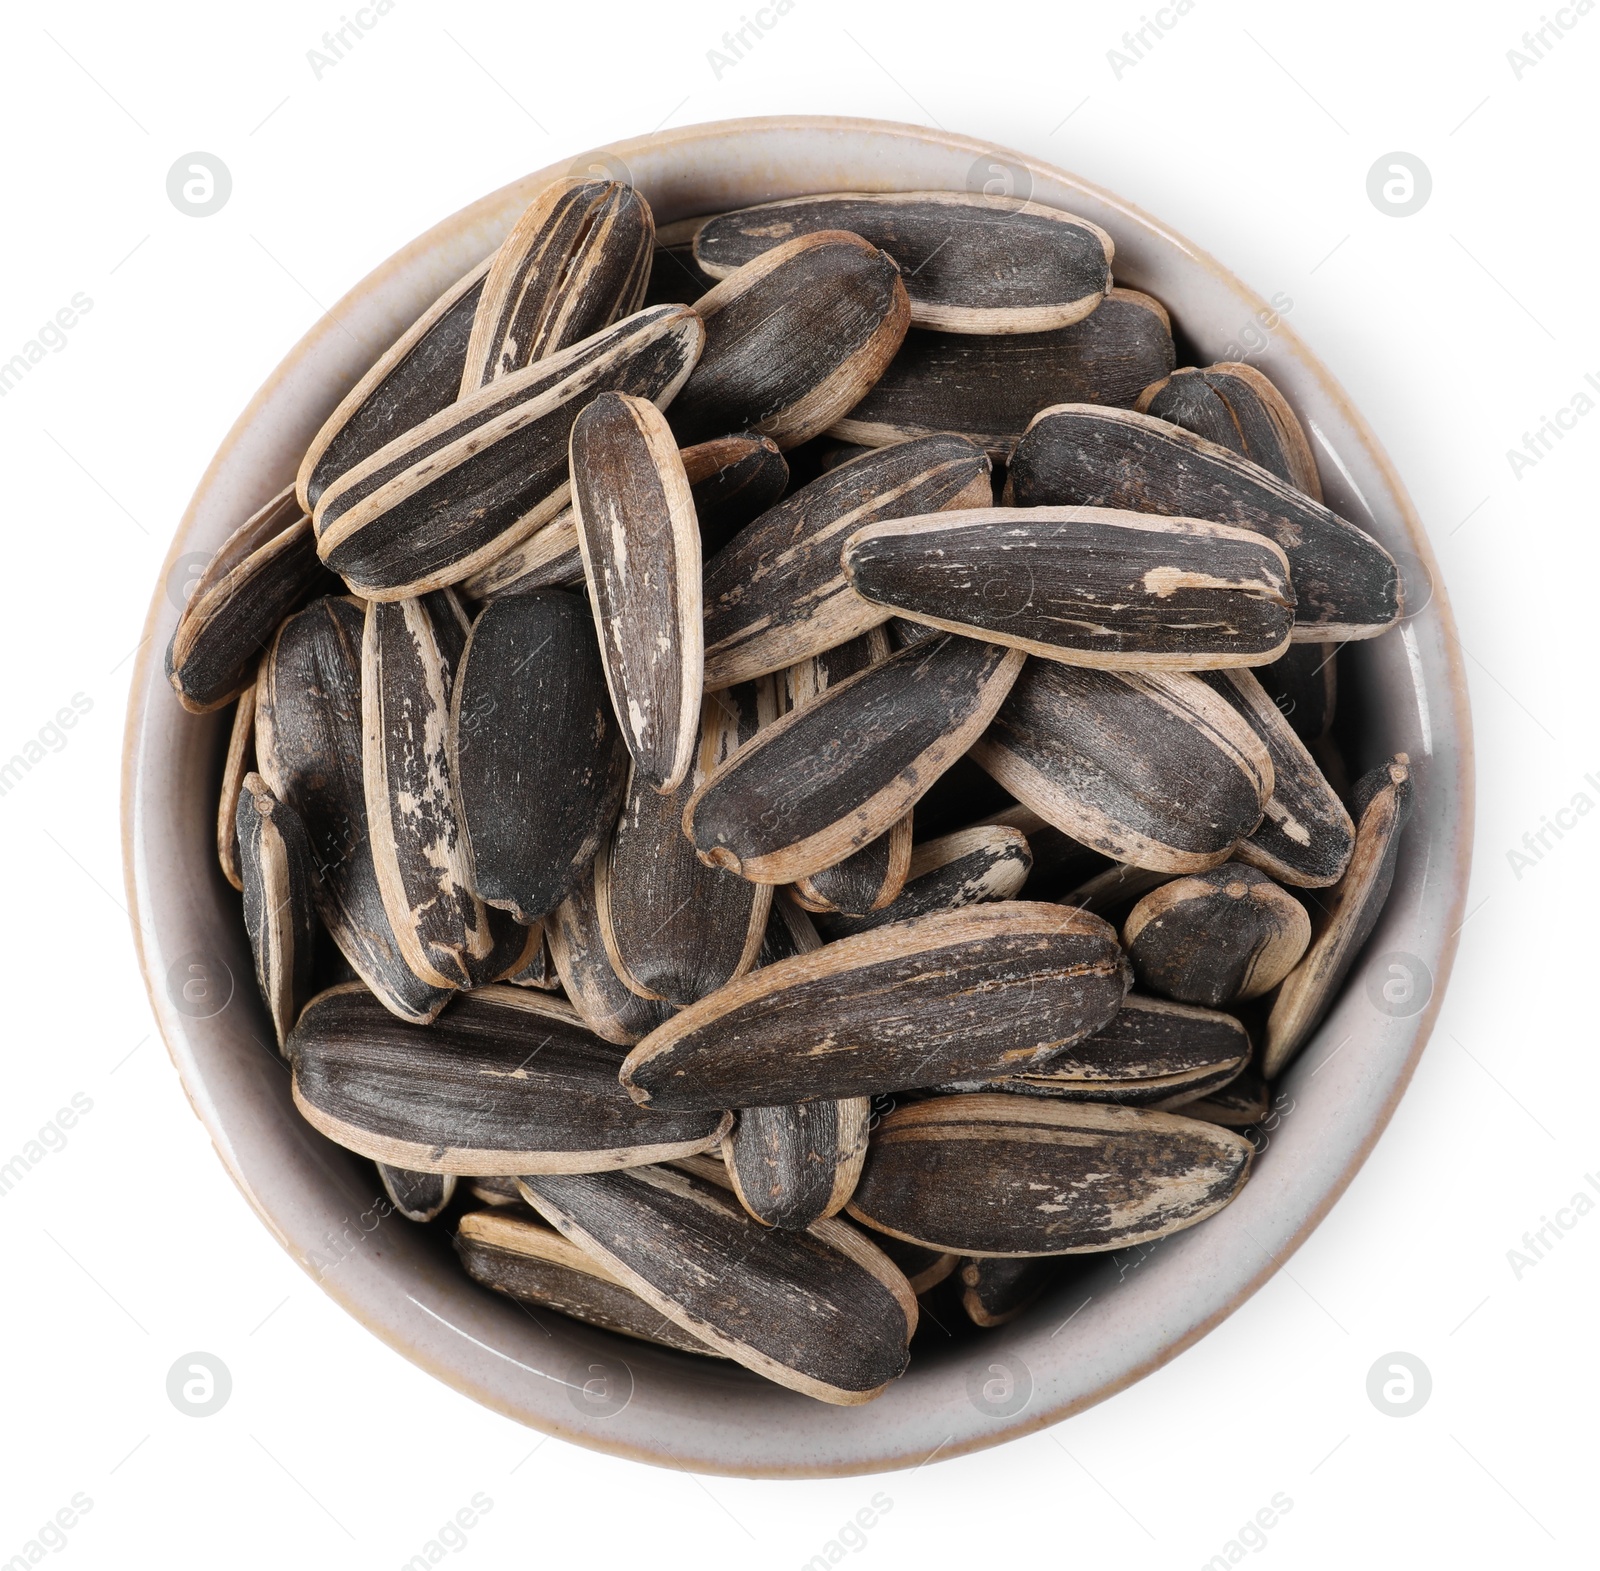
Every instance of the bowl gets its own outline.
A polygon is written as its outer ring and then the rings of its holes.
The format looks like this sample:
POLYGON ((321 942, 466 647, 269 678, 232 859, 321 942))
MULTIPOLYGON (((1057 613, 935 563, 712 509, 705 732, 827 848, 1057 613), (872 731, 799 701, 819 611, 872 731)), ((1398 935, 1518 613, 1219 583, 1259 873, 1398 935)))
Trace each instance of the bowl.
POLYGON ((1439 1007, 1461 923, 1469 868, 1472 786, 1469 702, 1449 609, 1423 529, 1389 461, 1333 379, 1266 303, 1203 252, 1118 197, 1022 154, 949 133, 871 120, 783 117, 695 125, 624 142, 526 176, 444 220, 363 279, 282 361, 224 439, 179 526, 151 603, 130 699, 123 764, 123 847, 134 939, 156 1018, 184 1088, 231 1176, 276 1239, 331 1297, 387 1344, 472 1399, 534 1428, 606 1452, 685 1469, 748 1476, 842 1476, 900 1467, 969 1452, 1059 1421, 1129 1385, 1191 1345, 1259 1288, 1327 1213, 1383 1131, 1416 1065, 1439 1007), (538 1328, 519 1307, 467 1279, 441 1229, 416 1227, 391 1213, 372 1165, 325 1141, 297 1115, 257 990, 237 897, 221 877, 214 850, 214 807, 228 717, 184 713, 166 684, 162 659, 183 599, 174 584, 293 476, 306 445, 349 387, 429 302, 493 248, 536 191, 554 176, 594 168, 631 180, 649 199, 659 225, 781 197, 836 190, 989 189, 1069 209, 1114 235, 1117 280, 1162 299, 1179 329, 1180 364, 1248 357, 1281 388, 1308 428, 1330 506, 1380 539, 1401 562, 1410 601, 1405 623, 1378 640, 1349 645, 1341 659, 1342 701, 1361 717, 1347 744, 1352 775, 1401 750, 1414 762, 1415 803, 1389 904, 1335 1006, 1281 1084, 1285 1106, 1241 1196, 1219 1214, 1154 1246, 1086 1259, 1080 1275, 1015 1320, 967 1344, 923 1352, 881 1398, 860 1408, 827 1407, 732 1366, 624 1339, 551 1315, 538 1328))

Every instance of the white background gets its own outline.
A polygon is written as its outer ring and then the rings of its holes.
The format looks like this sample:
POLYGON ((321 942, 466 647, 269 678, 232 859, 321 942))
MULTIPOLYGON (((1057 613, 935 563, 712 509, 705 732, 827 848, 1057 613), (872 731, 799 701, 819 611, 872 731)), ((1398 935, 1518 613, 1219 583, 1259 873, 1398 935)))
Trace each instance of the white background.
POLYGON ((94 307, 0 405, 4 592, 0 756, 20 748, 79 692, 88 716, 0 804, 9 982, 0 1160, 17 1151, 78 1092, 93 1108, 1 1201, 0 1563, 81 1490, 94 1504, 53 1555, 79 1565, 399 1567, 480 1490, 494 1503, 451 1564, 802 1567, 876 1491, 893 1503, 849 1562, 1199 1567, 1279 1491, 1294 1505, 1248 1559, 1285 1566, 1591 1564, 1599 1218, 1585 1217, 1518 1280, 1506 1254, 1600 1170, 1593 1009, 1597 814, 1516 876, 1506 854, 1600 773, 1596 712, 1596 413, 1518 479, 1505 454, 1597 374, 1593 107, 1600 15, 1586 14, 1519 80, 1507 58, 1539 7, 1350 2, 1319 8, 1199 0, 1120 81, 1106 57, 1142 15, 1135 4, 889 6, 801 0, 720 80, 706 56, 740 20, 739 2, 546 7, 402 0, 320 81, 308 61, 339 4, 8 6, 1 26, 0 361, 81 290, 94 307), (662 125, 778 112, 863 114, 946 126, 1056 161, 1141 203, 1272 296, 1375 425, 1428 523, 1461 626, 1477 729, 1477 858, 1457 973, 1431 1046, 1395 1120, 1349 1192, 1285 1271, 1201 1344, 1132 1389, 1065 1425, 979 1456, 873 1479, 790 1484, 699 1478, 610 1460, 522 1430, 440 1386, 351 1322, 281 1252, 226 1179, 154 1033, 127 933, 117 831, 118 758, 130 660, 170 533, 216 443, 270 369, 328 305, 394 249, 452 210, 532 167, 662 125), (168 1366, 198 1348, 228 1364, 234 1394, 214 1418, 180 1416, 164 1394, 168 1366), (191 149, 216 153, 233 172, 232 200, 202 222, 168 203, 166 170, 191 149), (1427 1363, 1434 1394, 1413 1418, 1380 1415, 1364 1391, 1368 1367, 1394 1349, 1427 1363), (1422 212, 1396 220, 1368 201, 1367 169, 1394 149, 1421 157, 1435 185, 1422 212))

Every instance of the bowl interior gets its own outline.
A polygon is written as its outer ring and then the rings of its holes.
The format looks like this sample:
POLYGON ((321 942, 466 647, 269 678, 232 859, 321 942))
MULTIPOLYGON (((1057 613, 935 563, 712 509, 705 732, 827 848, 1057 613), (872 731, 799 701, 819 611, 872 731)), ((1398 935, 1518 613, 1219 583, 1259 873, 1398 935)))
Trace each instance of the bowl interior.
POLYGON ((151 606, 130 705, 124 763, 124 853, 134 930, 153 1007, 186 1092, 234 1179, 286 1249, 344 1308, 416 1363, 480 1402, 535 1427, 606 1451, 701 1470, 752 1475, 840 1475, 908 1465, 993 1444, 1097 1402, 1188 1347, 1260 1285, 1332 1205, 1387 1122, 1428 1036, 1448 972, 1465 893, 1471 817, 1470 726, 1449 612, 1426 539, 1390 464, 1332 379, 1267 304, 1200 251, 1115 196, 1025 156, 955 135, 867 120, 767 119, 696 126, 631 141, 532 174, 445 220, 367 277, 287 355, 222 444, 179 527, 151 606), (1172 311, 1182 364, 1248 358, 1276 382, 1308 427, 1330 506, 1381 539, 1402 563, 1410 610, 1402 627, 1341 655, 1341 741, 1353 775, 1399 750, 1415 764, 1415 811, 1403 842, 1393 895, 1338 1003, 1280 1085, 1281 1115, 1241 1197, 1216 1217, 1156 1245, 1083 1259, 1052 1292, 1008 1326, 917 1350, 910 1372, 874 1403, 850 1410, 821 1405, 733 1367, 615 1337, 550 1314, 539 1321, 464 1277, 440 1228, 418 1228, 391 1214, 373 1167, 321 1138, 297 1116, 257 993, 237 899, 216 868, 212 824, 227 718, 183 713, 167 688, 160 663, 180 606, 166 586, 177 558, 213 552, 238 522, 289 481, 320 423, 381 351, 435 296, 493 248, 538 187, 557 174, 599 167, 635 183, 662 224, 784 196, 836 190, 989 189, 1025 196, 1091 218, 1115 238, 1117 282, 1150 291, 1172 311), (1398 1013, 1378 987, 1395 955, 1431 981, 1398 1013))

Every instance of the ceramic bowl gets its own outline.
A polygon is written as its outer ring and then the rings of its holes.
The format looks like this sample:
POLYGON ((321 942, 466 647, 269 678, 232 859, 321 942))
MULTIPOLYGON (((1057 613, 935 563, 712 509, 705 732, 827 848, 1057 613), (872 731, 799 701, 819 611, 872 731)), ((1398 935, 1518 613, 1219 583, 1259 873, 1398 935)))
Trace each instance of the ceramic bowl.
POLYGON ((135 941, 155 1014, 184 1088, 230 1174, 276 1239, 338 1303, 384 1341, 467 1396, 532 1427, 605 1451, 681 1468, 754 1476, 851 1475, 957 1455, 1054 1423, 1130 1384, 1195 1342, 1266 1281, 1335 1202, 1386 1125, 1428 1038, 1448 974, 1468 880, 1472 787, 1468 701, 1446 601, 1423 530, 1390 463, 1334 380, 1263 300, 1176 233, 1113 195, 1027 156, 942 131, 865 120, 780 118, 692 126, 633 140, 530 174, 443 221, 365 278, 289 353, 237 421, 198 486, 153 595, 131 697, 124 759, 123 846, 135 941), (1092 219, 1115 237, 1117 281, 1152 293, 1168 305, 1179 333, 1179 364, 1248 357, 1280 386, 1308 429, 1331 507, 1380 538, 1402 562, 1412 609, 1403 625, 1377 641, 1348 645, 1341 659, 1342 703, 1361 720, 1348 746, 1352 774, 1401 749, 1415 764, 1415 805, 1388 908, 1336 1006, 1281 1085, 1294 1109, 1279 1121, 1242 1196, 1217 1216, 1154 1247, 1089 1260, 1070 1284, 980 1340, 925 1352, 880 1399, 856 1409, 821 1405, 732 1366, 627 1341, 548 1314, 539 1327, 514 1304, 473 1284, 458 1267, 444 1232, 386 1216, 374 1167, 325 1141, 296 1114, 256 990, 237 896, 220 877, 213 846, 214 804, 227 718, 185 714, 167 687, 161 661, 178 613, 184 563, 213 553, 236 524, 291 479, 307 443, 352 383, 428 302, 493 248, 534 193, 554 175, 592 167, 630 179, 649 199, 659 225, 789 195, 840 190, 981 189, 1024 195, 1092 219))

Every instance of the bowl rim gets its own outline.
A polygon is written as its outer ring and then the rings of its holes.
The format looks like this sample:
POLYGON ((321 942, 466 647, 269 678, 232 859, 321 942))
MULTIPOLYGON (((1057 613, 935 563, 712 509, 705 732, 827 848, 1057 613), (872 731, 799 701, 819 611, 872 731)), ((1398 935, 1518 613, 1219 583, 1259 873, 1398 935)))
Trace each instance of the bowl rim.
MULTIPOLYGON (((211 1116, 208 1100, 190 1080, 175 1040, 183 1028, 166 1006, 146 938, 140 866, 141 824, 137 801, 143 732, 152 694, 168 695, 167 683, 151 669, 165 655, 154 639, 164 613, 162 588, 184 551, 200 506, 244 436, 279 387, 339 325, 340 313, 407 269, 417 258, 471 232, 514 192, 594 162, 680 150, 733 137, 828 133, 921 142, 940 150, 993 159, 1090 196, 1176 249, 1251 308, 1270 311, 1269 303, 1206 252, 1122 197, 1042 159, 985 140, 899 122, 857 117, 781 115, 704 122, 612 142, 522 176, 440 220, 370 271, 317 320, 274 368, 223 437, 175 530, 151 598, 131 681, 121 763, 121 842, 130 924, 153 1016, 187 1097, 235 1185, 262 1221, 308 1275, 367 1329, 411 1361, 471 1398, 527 1425, 609 1454, 684 1469, 752 1477, 850 1477, 913 1465, 911 1453, 880 1440, 842 1460, 746 1465, 725 1455, 683 1457, 665 1444, 624 1443, 601 1430, 548 1419, 495 1394, 389 1326, 361 1296, 317 1276, 279 1222, 260 1203, 242 1171, 226 1129, 211 1116)), ((1198 1341, 1270 1280, 1338 1201, 1384 1131, 1407 1087, 1442 1006, 1459 940, 1471 863, 1474 786, 1472 727, 1464 662, 1449 602, 1429 539, 1393 463, 1339 383, 1281 317, 1272 328, 1273 348, 1293 358, 1347 424, 1379 479, 1399 524, 1433 586, 1432 601, 1444 636, 1430 656, 1450 698, 1451 775, 1441 781, 1456 804, 1440 877, 1447 887, 1445 921, 1430 999, 1416 1017, 1406 1055, 1362 1139, 1290 1237, 1201 1321, 1072 1400, 1032 1408, 984 1433, 935 1449, 940 1459, 962 1455, 1053 1425, 1137 1382, 1198 1341)), ((1420 656, 1411 661, 1421 681, 1420 656)))

